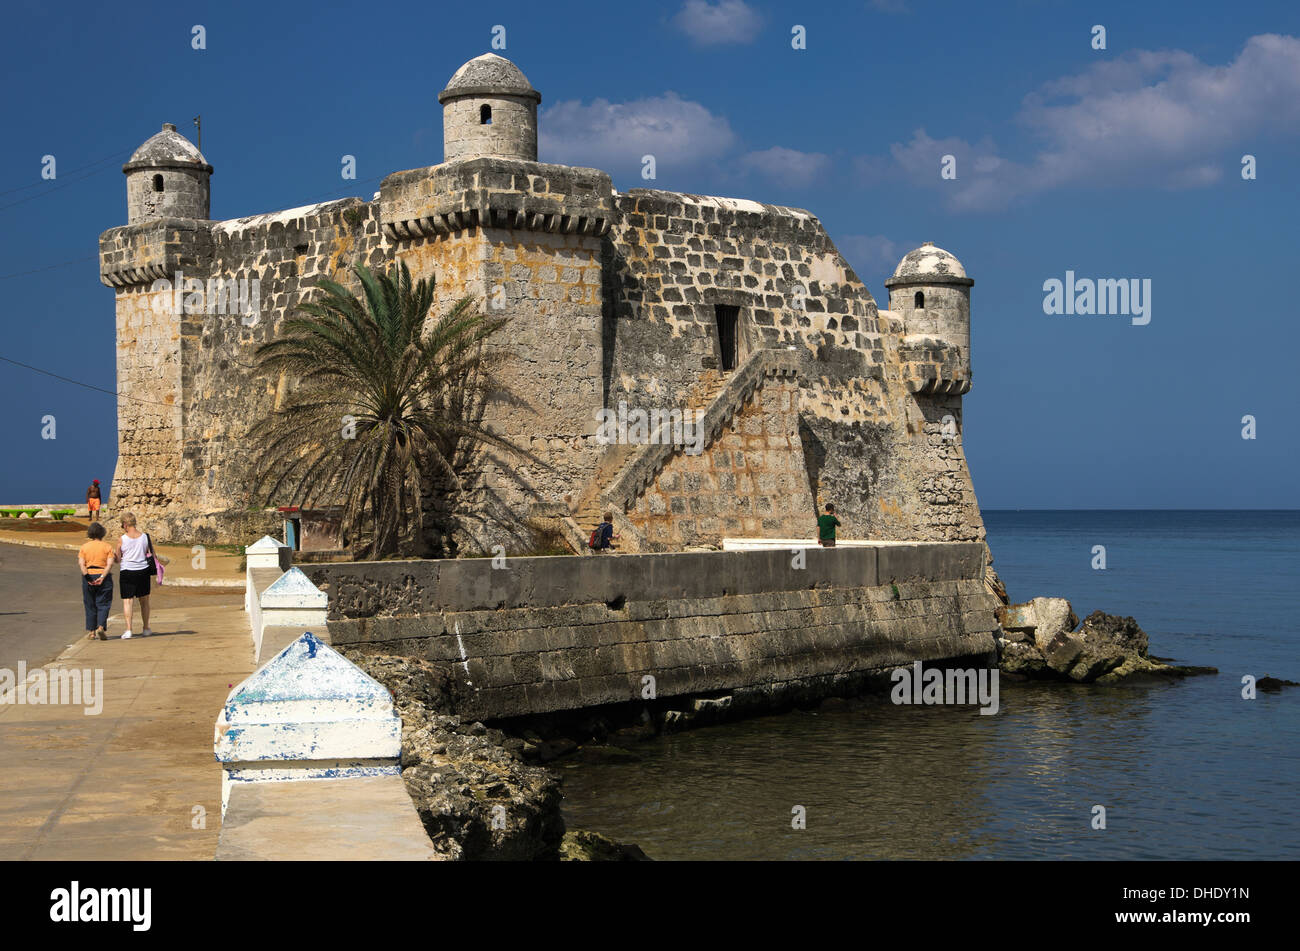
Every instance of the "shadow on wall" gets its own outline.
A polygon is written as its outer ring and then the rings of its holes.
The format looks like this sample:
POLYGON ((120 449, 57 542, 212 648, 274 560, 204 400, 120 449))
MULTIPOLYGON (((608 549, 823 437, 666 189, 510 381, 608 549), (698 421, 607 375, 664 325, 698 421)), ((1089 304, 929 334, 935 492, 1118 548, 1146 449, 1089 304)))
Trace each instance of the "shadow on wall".
MULTIPOLYGON (((829 502, 835 504, 839 515, 856 523, 849 534, 858 537, 881 535, 880 514, 874 502, 880 495, 881 473, 891 465, 891 445, 884 428, 860 422, 840 423, 810 414, 801 414, 799 428, 811 490, 818 512, 829 502), (844 459, 853 464, 846 470, 842 465, 844 459), (838 472, 849 472, 848 477, 842 476, 838 472)), ((892 525, 893 531, 907 530, 907 526, 892 525)))

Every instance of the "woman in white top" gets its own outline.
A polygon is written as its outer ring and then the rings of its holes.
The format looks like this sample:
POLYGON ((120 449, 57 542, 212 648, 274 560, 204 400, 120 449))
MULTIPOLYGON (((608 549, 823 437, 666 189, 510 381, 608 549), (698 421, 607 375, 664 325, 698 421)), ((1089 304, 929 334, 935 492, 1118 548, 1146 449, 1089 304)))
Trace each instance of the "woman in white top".
POLYGON ((120 563, 119 576, 119 587, 124 611, 125 629, 121 637, 127 639, 133 637, 132 622, 133 618, 132 599, 138 599, 143 627, 140 636, 148 636, 153 633, 149 627, 150 608, 149 601, 153 572, 148 559, 155 555, 148 535, 139 531, 134 513, 126 512, 120 517, 124 532, 114 553, 120 563))

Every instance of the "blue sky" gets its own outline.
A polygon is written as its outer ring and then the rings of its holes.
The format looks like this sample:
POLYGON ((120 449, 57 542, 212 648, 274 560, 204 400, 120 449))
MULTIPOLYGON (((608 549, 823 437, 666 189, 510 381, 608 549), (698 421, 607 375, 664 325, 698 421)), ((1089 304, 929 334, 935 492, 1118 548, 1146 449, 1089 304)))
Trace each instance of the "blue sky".
MULTIPOLYGON (((166 120, 193 137, 192 116, 203 114, 203 151, 213 166, 212 217, 225 219, 374 191, 385 174, 441 161, 440 89, 461 62, 490 49, 495 25, 505 27, 505 50, 541 92, 541 160, 603 167, 621 189, 643 186, 753 198, 813 211, 884 307, 884 280, 902 253, 928 239, 958 255, 972 277, 973 390, 966 400, 965 446, 980 501, 987 508, 1293 508, 1300 447, 1294 362, 1300 347, 1293 284, 1300 149, 1300 6, 1291 2, 952 2, 897 0, 826 5, 694 0, 661 4, 199 4, 10 4, 1 43, 3 147, 0 151, 0 286, 4 300, 3 356, 111 391, 114 387, 113 293, 97 281, 97 235, 126 221, 122 161, 166 120), (1044 280, 1078 277, 1151 279, 1152 321, 1043 314, 1044 280), (656 154, 656 182, 641 181, 639 157, 656 154), (357 156, 357 182, 340 179, 342 155, 357 156), (58 178, 40 179, 42 156, 55 155, 58 178), (942 155, 956 157, 956 180, 939 177, 942 155), (1257 179, 1242 180, 1242 155, 1255 155, 1257 179), (191 48, 193 25, 206 27, 206 50, 191 48), (1241 439, 1244 415, 1256 417, 1257 439, 1241 439), (806 49, 791 48, 793 26, 806 28, 806 49), (1105 26, 1106 49, 1093 49, 1093 26, 1105 26)), ((0 477, 0 503, 78 499, 90 477, 111 480, 116 454, 114 398, 0 362, 0 429, 7 451, 0 477), (56 440, 40 438, 46 414, 56 417, 56 440)))

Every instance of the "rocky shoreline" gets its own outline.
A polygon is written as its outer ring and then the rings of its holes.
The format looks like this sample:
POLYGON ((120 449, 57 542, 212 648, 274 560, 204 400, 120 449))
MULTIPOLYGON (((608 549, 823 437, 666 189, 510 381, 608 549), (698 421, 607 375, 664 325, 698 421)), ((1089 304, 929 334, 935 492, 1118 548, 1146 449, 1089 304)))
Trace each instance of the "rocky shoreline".
POLYGON ((1216 668, 1179 665, 1149 654, 1149 638, 1134 618, 1094 612, 1081 622, 1068 601, 1062 598, 1039 597, 1025 603, 1005 605, 996 612, 1002 635, 998 640, 999 667, 1003 674, 1019 679, 1041 679, 1112 685, 1136 679, 1172 678, 1219 673, 1216 668))
POLYGON ((639 847, 617 843, 591 831, 566 829, 561 813, 561 781, 540 762, 577 749, 578 743, 514 735, 478 722, 466 722, 451 712, 456 686, 442 669, 421 660, 342 649, 349 659, 391 692, 402 721, 402 777, 435 850, 447 860, 563 861, 625 861, 648 860, 639 847))

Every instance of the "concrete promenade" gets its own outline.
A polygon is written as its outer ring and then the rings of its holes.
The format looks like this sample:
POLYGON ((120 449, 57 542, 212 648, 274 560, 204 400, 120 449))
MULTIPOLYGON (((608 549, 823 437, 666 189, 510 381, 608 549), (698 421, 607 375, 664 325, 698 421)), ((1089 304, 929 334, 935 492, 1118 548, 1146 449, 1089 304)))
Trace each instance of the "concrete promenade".
MULTIPOLYGON (((108 642, 77 640, 47 670, 90 671, 90 683, 102 675, 102 711, 86 716, 84 703, 0 704, 0 860, 212 859, 220 831, 221 774, 212 754, 213 722, 231 688, 255 669, 242 592, 203 586, 168 586, 154 592, 153 637, 121 641, 121 602, 115 599, 108 642)), ((207 569, 193 570, 188 549, 160 549, 172 559, 168 577, 238 576, 238 556, 208 554, 207 569)), ((54 574, 31 598, 69 598, 80 612, 74 554, 71 572, 54 574)), ((5 543, 0 549, 6 559, 20 558, 21 550, 5 543)), ((51 542, 50 536, 22 533, 27 541, 51 542)), ((66 536, 74 549, 85 534, 66 536)))
MULTIPOLYGON (((211 550, 204 551, 200 560, 191 547, 159 544, 156 550, 170 561, 165 566, 166 582, 180 587, 203 586, 243 589, 244 575, 240 567, 243 555, 211 550)), ((45 522, 33 524, 26 521, 10 519, 0 530, 0 544, 73 552, 70 559, 72 584, 75 591, 77 583, 76 552, 86 540, 86 521, 45 522)), ((18 551, 9 551, 10 558, 18 557, 18 551)), ((111 535, 106 541, 113 543, 118 539, 111 535)), ((148 524, 142 527, 148 532, 148 524)))

